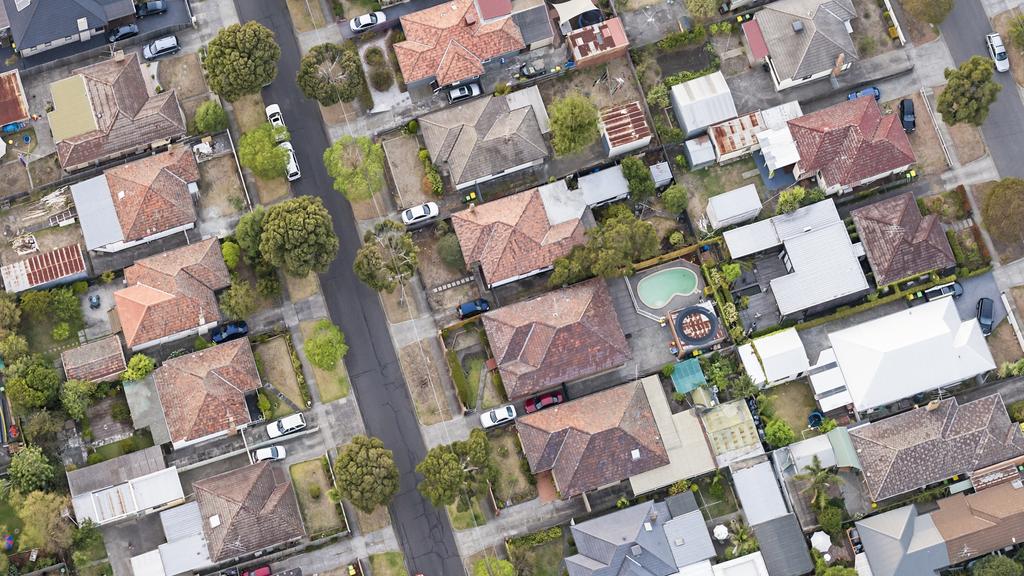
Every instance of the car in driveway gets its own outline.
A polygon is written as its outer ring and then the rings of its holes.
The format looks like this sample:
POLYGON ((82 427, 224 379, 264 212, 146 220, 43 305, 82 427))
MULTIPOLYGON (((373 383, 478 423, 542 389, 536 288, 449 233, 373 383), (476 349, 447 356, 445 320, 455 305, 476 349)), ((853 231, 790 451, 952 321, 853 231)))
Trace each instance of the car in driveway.
POLYGON ((987 336, 992 333, 994 325, 994 302, 990 298, 984 297, 978 300, 977 305, 977 318, 983 334, 987 336))
POLYGON ((168 8, 166 0, 152 0, 150 1, 142 2, 136 5, 136 16, 139 18, 166 13, 168 8))
POLYGON ((990 56, 994 63, 996 71, 1001 72, 1009 72, 1010 66, 1007 53, 1000 34, 996 33, 990 33, 985 36, 986 45, 990 56))
POLYGON ((447 95, 449 102, 453 103, 457 102, 478 96, 482 93, 482 89, 479 83, 475 82, 470 83, 454 87, 449 89, 447 95))
POLYGON ((271 104, 265 107, 266 118, 275 130, 275 140, 280 143, 287 140, 287 127, 283 120, 283 116, 279 105, 275 104, 271 104))
POLYGON ((562 403, 564 400, 564 394, 560 391, 553 391, 530 398, 524 403, 524 411, 529 414, 548 407, 562 403))
POLYGON ((264 565, 256 568, 247 570, 242 572, 241 576, 271 576, 272 570, 269 565, 264 565))
POLYGON ((175 54, 181 50, 176 36, 172 35, 155 40, 147 45, 143 48, 143 58, 150 61, 165 56, 175 54))
POLYGON ((432 202, 428 202, 423 204, 411 207, 405 210, 401 214, 401 218, 404 225, 409 226, 427 221, 437 217, 439 213, 439 209, 436 203, 432 202))
POLYGON ((352 32, 357 33, 365 32, 386 22, 388 16, 383 12, 378 11, 358 16, 350 20, 350 28, 352 32))
POLYGON ((286 176, 288 181, 294 181, 301 178, 301 174, 294 151, 294 149, 290 142, 284 141, 277 146, 286 150, 288 154, 288 158, 286 166, 286 176))
POLYGON ((481 298, 479 298, 474 300, 462 303, 456 309, 456 313, 459 319, 466 319, 486 312, 490 310, 490 306, 488 300, 481 298))
POLYGON ((139 34, 138 26, 134 24, 127 24, 113 29, 108 36, 108 41, 111 43, 122 41, 135 36, 139 34))
POLYGON ((256 449, 253 453, 254 462, 285 460, 287 453, 284 446, 272 446, 256 449))
POLYGON ((481 424, 484 429, 496 427, 513 421, 516 416, 516 411, 514 406, 510 404, 509 405, 501 406, 484 413, 480 417, 481 424))
POLYGON ((880 92, 878 88, 874 87, 868 87, 857 91, 849 93, 847 97, 848 100, 854 100, 861 97, 868 96, 872 96, 876 101, 880 101, 880 92))
POLYGON ((961 284, 957 282, 951 282, 946 284, 941 285, 930 288, 924 291, 925 299, 929 302, 951 296, 955 299, 959 299, 963 294, 964 290, 961 284))
POLYGON ((249 330, 246 321, 233 321, 217 327, 211 330, 210 334, 212 342, 219 344, 243 337, 248 334, 249 330))
POLYGON ((529 63, 525 63, 521 65, 519 72, 521 77, 528 79, 534 78, 540 76, 544 74, 546 70, 542 67, 538 68, 533 64, 529 63))
POLYGON ((900 120, 903 128, 906 133, 911 133, 915 131, 916 127, 916 118, 913 99, 902 99, 899 106, 900 120))
POLYGON ((304 429, 306 425, 303 414, 297 413, 268 424, 266 428, 266 432, 271 439, 278 438, 304 429))

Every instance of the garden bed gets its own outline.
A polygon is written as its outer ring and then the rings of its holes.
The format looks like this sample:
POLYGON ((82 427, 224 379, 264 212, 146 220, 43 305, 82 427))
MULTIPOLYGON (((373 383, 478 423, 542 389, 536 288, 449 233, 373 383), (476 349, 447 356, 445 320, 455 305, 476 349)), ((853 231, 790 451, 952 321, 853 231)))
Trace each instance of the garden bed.
POLYGON ((875 0, 854 0, 854 6, 857 16, 852 22, 853 32, 852 37, 860 58, 865 59, 899 48, 899 41, 891 38, 889 34, 890 25, 883 13, 887 11, 884 4, 875 0))
POLYGON ((735 494, 731 485, 725 476, 720 477, 718 482, 719 488, 714 487, 714 475, 699 478, 696 482, 701 502, 701 508, 706 520, 710 520, 728 515, 737 512, 739 508, 735 494))
POLYGON ((533 576, 561 576, 563 572, 563 559, 576 553, 575 547, 571 542, 571 538, 566 542, 567 531, 557 526, 545 530, 510 539, 507 543, 510 561, 514 564, 519 574, 529 574, 533 576))
MULTIPOLYGON (((313 372, 321 403, 328 403, 347 396, 351 386, 348 374, 343 360, 339 360, 334 370, 326 371, 310 363, 313 372)), ((312 336, 315 331, 315 326, 319 320, 308 320, 300 322, 300 330, 305 340, 312 336)))
POLYGON ((319 458, 291 465, 289 470, 307 533, 313 540, 337 533, 347 529, 341 506, 332 502, 327 493, 333 486, 328 470, 326 457, 319 458))
POLYGON ((88 464, 91 465, 118 457, 127 454, 148 448, 154 446, 152 437, 147 428, 136 433, 132 437, 126 438, 114 443, 104 445, 91 450, 87 460, 88 464))
MULTIPOLYGON (((270 385, 298 407, 305 406, 308 395, 308 388, 303 392, 300 386, 304 388, 306 384, 303 377, 301 384, 292 362, 290 346, 286 340, 287 336, 276 336, 255 345, 254 351, 264 382, 270 385)), ((294 412, 286 402, 278 402, 274 414, 274 418, 278 418, 294 412)))
POLYGON ((917 202, 924 215, 933 214, 937 215, 940 221, 945 224, 953 224, 971 216, 971 208, 967 201, 965 189, 961 186, 952 190, 919 198, 917 202))
POLYGON ((962 230, 947 230, 946 235, 950 243, 956 263, 958 275, 965 275, 972 271, 987 267, 990 263, 990 257, 984 244, 981 240, 976 225, 962 230))

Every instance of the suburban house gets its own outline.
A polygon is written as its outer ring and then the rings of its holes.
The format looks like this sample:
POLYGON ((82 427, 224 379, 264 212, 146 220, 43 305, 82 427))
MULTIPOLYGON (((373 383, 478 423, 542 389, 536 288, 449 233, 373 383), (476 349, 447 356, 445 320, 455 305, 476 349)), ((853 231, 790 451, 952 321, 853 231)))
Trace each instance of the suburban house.
POLYGON ((119 335, 113 334, 61 352, 61 358, 66 380, 81 380, 93 382, 103 382, 119 380, 120 376, 126 369, 126 362, 121 341, 119 335))
POLYGON ((486 21, 480 16, 475 0, 451 0, 435 6, 401 16, 400 21, 406 40, 394 44, 394 51, 405 82, 411 87, 430 83, 437 88, 479 78, 484 72, 484 64, 491 60, 518 52, 526 47, 522 32, 511 17, 505 16, 486 21))
POLYGON ((648 501, 570 526, 571 533, 579 553, 564 559, 569 576, 601 576, 607 574, 622 574, 639 573, 652 576, 673 576, 683 567, 714 558, 716 552, 702 514, 693 493, 688 491, 670 497, 660 502, 648 501), (640 566, 642 573, 629 566, 640 566))
POLYGON ((175 449, 227 435, 250 424, 252 419, 247 403, 247 396, 253 396, 262 384, 248 338, 242 338, 189 354, 166 360, 154 373, 154 379, 171 441, 175 449))
POLYGON ((262 552, 274 547, 303 538, 306 534, 295 494, 285 467, 264 461, 196 481, 192 485, 199 508, 211 560, 218 563, 245 555, 262 552))
POLYGON ((630 45, 621 21, 617 16, 594 24, 574 30, 565 37, 566 46, 569 53, 568 58, 580 69, 604 64, 627 53, 630 45))
POLYGON ((22 56, 29 56, 71 43, 88 40, 95 36, 103 35, 108 28, 134 22, 136 14, 133 0, 3 0, 3 7, 9 20, 11 37, 16 48, 22 56))
POLYGON ((820 312, 862 297, 871 290, 859 261, 859 246, 854 245, 832 199, 826 199, 797 210, 726 231, 723 236, 732 258, 737 259, 760 253, 776 253, 785 264, 788 274, 770 279, 770 287, 781 317, 792 317, 800 313, 820 312))
MULTIPOLYGON (((112 59, 74 70, 72 75, 49 84, 54 109, 48 113, 49 125, 57 148, 58 160, 65 171, 73 171, 111 159, 166 145, 186 134, 185 119, 175 92, 171 90, 152 95, 140 67, 138 54, 117 52, 112 59)), ((59 1, 65 4, 79 2, 59 1)))
POLYGON ((800 158, 793 171, 797 181, 809 178, 827 194, 843 193, 906 170, 917 161, 908 137, 897 115, 893 113, 883 115, 877 102, 870 96, 842 102, 825 109, 790 120, 788 125, 800 158))
POLYGON ((709 198, 706 210, 706 218, 712 230, 720 229, 754 220, 759 214, 762 208, 762 203, 755 185, 750 184, 709 198))
POLYGON ((194 228, 197 216, 194 204, 194 195, 198 194, 199 168, 189 147, 177 146, 166 152, 107 169, 103 174, 72 185, 71 190, 87 247, 91 251, 113 253, 194 228))
POLYGON ((5 291, 9 293, 17 293, 32 289, 44 289, 81 280, 86 280, 89 276, 88 269, 80 244, 73 244, 45 252, 33 254, 22 260, 11 262, 0 267, 0 275, 5 291))
POLYGON ((30 112, 20 74, 17 68, 0 74, 0 127, 27 121, 30 117, 30 112))
POLYGON ((670 96, 673 109, 679 126, 686 138, 705 133, 708 127, 737 116, 737 112, 731 91, 721 70, 672 86, 670 96))
POLYGON ((127 287, 115 292, 114 297, 118 320, 129 349, 139 350, 167 342, 204 333, 217 324, 221 317, 214 292, 230 286, 230 278, 216 237, 136 261, 124 271, 127 287))
POLYGON ((542 0, 476 0, 476 8, 483 24, 487 24, 510 17, 521 33, 526 49, 531 51, 552 44, 555 34, 553 23, 546 3, 542 0))
POLYGON ((806 375, 811 367, 803 344, 795 328, 788 328, 765 336, 753 339, 737 348, 743 367, 754 383, 762 388, 778 385, 806 375))
POLYGON ((613 107, 600 112, 600 126, 603 137, 602 141, 610 158, 645 148, 651 143, 652 131, 647 121, 644 110, 639 101, 635 101, 613 107))
POLYGON ((956 263, 951 247, 937 215, 933 214, 923 216, 913 194, 909 193, 903 194, 850 211, 859 237, 865 249, 877 286, 885 286, 933 272, 955 269, 956 263))
POLYGON ((858 16, 852 0, 782 0, 770 4, 754 14, 754 19, 743 24, 742 28, 753 59, 766 63, 776 90, 780 91, 847 70, 859 57, 852 38, 851 21, 858 16))
POLYGON ((503 96, 488 96, 474 99, 463 104, 444 108, 421 117, 419 122, 426 148, 432 161, 447 175, 457 190, 469 187, 541 164, 550 154, 544 137, 550 130, 549 119, 537 86, 532 86, 503 96))
POLYGON ((788 121, 803 115, 799 101, 793 100, 768 109, 748 113, 709 127, 708 132, 713 144, 717 162, 724 163, 736 159, 761 149, 760 136, 765 131, 777 130, 786 127, 788 121))
POLYGON ((630 382, 539 411, 519 417, 516 422, 524 453, 534 474, 549 472, 562 498, 569 498, 606 486, 669 463, 665 448, 657 433, 657 428, 645 389, 639 382, 630 382))
POLYGON ((825 411, 850 405, 859 413, 869 412, 910 397, 955 384, 996 368, 994 360, 976 318, 962 320, 952 298, 943 298, 830 333, 828 337, 832 347, 820 354, 812 380, 819 402, 825 411), (827 399, 829 409, 823 403, 827 399))
POLYGON ((877 502, 929 486, 960 475, 970 475, 973 471, 1024 455, 1024 435, 1016 423, 1011 422, 1001 396, 995 394, 962 404, 954 398, 949 398, 900 414, 851 428, 849 432, 870 497, 877 502))
POLYGON ((75 518, 80 523, 89 520, 99 526, 152 513, 184 502, 185 498, 176 467, 166 467, 162 450, 158 445, 119 456, 103 462, 68 471, 67 476, 75 518))
POLYGON ((210 553, 198 504, 194 500, 158 513, 165 542, 150 550, 142 552, 130 558, 131 570, 134 575, 171 576, 187 573, 194 573, 212 564, 210 553))
POLYGON ((776 576, 769 572, 764 559, 762 550, 730 560, 712 565, 710 559, 682 568, 675 576, 776 576))
POLYGON ((483 315, 483 323, 509 400, 517 400, 620 367, 631 357, 631 351, 621 328, 604 280, 598 278, 546 293, 532 299, 504 306, 483 315))
POLYGON ((452 224, 459 241, 465 262, 470 269, 478 262, 485 284, 491 289, 550 270, 556 259, 568 255, 573 247, 585 243, 585 229, 594 219, 588 210, 562 210, 562 205, 552 201, 547 192, 555 188, 565 188, 564 180, 538 188, 515 194, 452 214, 452 224))
MULTIPOLYGON (((715 457, 718 467, 725 467, 735 462, 759 455, 765 452, 749 407, 743 398, 715 405, 700 412, 700 419, 715 457)), ((695 398, 705 389, 699 388, 694 391, 695 403, 704 404, 695 398)))

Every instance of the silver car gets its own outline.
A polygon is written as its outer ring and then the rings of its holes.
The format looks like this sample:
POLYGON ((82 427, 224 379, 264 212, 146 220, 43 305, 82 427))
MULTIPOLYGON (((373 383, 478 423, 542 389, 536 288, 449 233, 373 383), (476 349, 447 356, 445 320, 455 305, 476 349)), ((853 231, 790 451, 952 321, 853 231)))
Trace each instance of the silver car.
POLYGON ((386 13, 378 11, 353 18, 350 22, 350 28, 352 32, 357 33, 364 32, 382 24, 387 20, 386 13))
POLYGON ((432 202, 422 204, 404 210, 401 214, 401 218, 404 225, 409 226, 423 222, 437 217, 439 213, 439 209, 436 203, 432 202))

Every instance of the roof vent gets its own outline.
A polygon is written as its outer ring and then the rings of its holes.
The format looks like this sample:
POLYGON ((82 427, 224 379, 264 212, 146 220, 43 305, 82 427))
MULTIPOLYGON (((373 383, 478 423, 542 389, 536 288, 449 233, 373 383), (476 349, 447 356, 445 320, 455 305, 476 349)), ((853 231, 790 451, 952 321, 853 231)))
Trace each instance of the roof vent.
POLYGON ((683 538, 676 538, 674 541, 674 545, 678 547, 682 546, 686 543, 685 542, 683 538))
POLYGON ((643 548, 639 545, 633 545, 631 548, 631 554, 634 556, 638 556, 642 554, 643 548))
POLYGON ((631 456, 632 460, 636 461, 636 460, 640 459, 641 453, 640 455, 640 451, 638 448, 636 449, 631 450, 631 456))
POLYGON ((802 33, 804 30, 804 26, 802 21, 798 20, 794 20, 792 23, 792 27, 795 33, 802 33))
POLYGON ((219 516, 220 515, 214 515, 209 518, 209 524, 211 528, 216 528, 220 526, 221 522, 219 516))
POLYGON ((117 195, 119 200, 123 200, 125 197, 125 191, 121 190, 120 192, 119 190, 117 195))
POLYGON ((21 11, 30 6, 32 0, 15 0, 15 4, 17 11, 21 11))
POLYGON ((1024 486, 1024 482, 1020 479, 1019 479, 1012 481, 1011 484, 1014 489, 1020 489, 1024 486))
POLYGON ((653 531, 653 527, 651 523, 649 522, 644 522, 643 527, 644 525, 644 531, 649 532, 653 531))
POLYGON ((78 18, 76 24, 77 24, 77 28, 79 32, 83 32, 90 29, 87 18, 78 18))
POLYGON ((123 61, 125 58, 125 54, 123 50, 118 50, 114 52, 113 57, 114 61, 119 62, 123 61))

